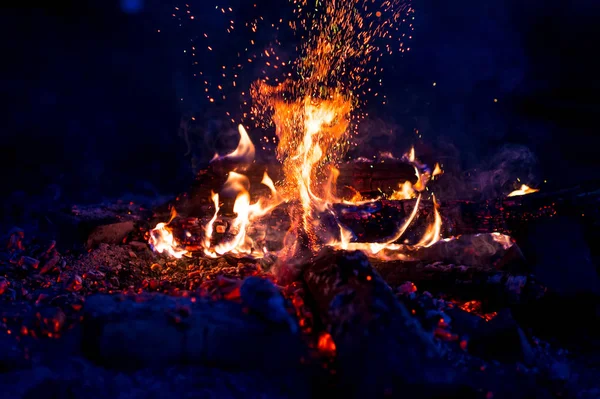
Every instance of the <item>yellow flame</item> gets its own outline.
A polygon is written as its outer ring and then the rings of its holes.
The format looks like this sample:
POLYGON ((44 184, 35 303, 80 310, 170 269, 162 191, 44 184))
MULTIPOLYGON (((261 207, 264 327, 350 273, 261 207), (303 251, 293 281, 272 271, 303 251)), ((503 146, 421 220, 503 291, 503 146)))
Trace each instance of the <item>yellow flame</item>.
POLYGON ((405 153, 405 157, 407 158, 409 162, 414 163, 416 159, 416 157, 414 145, 406 155, 405 153))
POLYGON ((209 256, 214 257, 228 253, 250 255, 256 257, 262 256, 255 243, 248 235, 248 229, 252 222, 266 215, 274 208, 280 204, 282 200, 277 191, 273 182, 265 171, 261 183, 268 187, 271 191, 271 199, 261 198, 256 202, 252 204, 250 202, 250 195, 248 190, 249 182, 246 176, 235 172, 230 172, 227 180, 225 184, 225 189, 236 191, 237 195, 233 207, 233 212, 237 215, 231 222, 230 232, 232 233, 233 237, 212 247, 211 242, 213 231, 213 225, 217 218, 220 210, 218 194, 213 194, 211 197, 215 206, 215 212, 212 218, 207 224, 205 228, 204 249, 204 253, 209 256))
POLYGON ((535 189, 528 186, 524 184, 522 184, 520 188, 520 189, 514 191, 508 194, 508 197, 519 196, 535 193, 540 191, 539 189, 535 189))
POLYGON ((230 230, 234 236, 228 241, 220 243, 214 248, 214 252, 221 255, 232 251, 236 253, 243 252, 250 252, 245 244, 246 231, 249 221, 250 196, 246 188, 248 185, 248 179, 243 175, 231 171, 225 184, 226 188, 237 191, 238 193, 233 207, 233 211, 237 216, 232 220, 230 230))
POLYGON ((391 200, 402 200, 411 199, 415 197, 415 192, 412 185, 410 181, 407 181, 403 184, 399 185, 399 190, 395 190, 390 197, 391 200))
POLYGON ((441 230, 442 220, 441 216, 439 212, 439 206, 435 199, 435 196, 433 196, 434 212, 434 221, 432 225, 428 226, 426 232, 422 238, 416 246, 430 247, 441 239, 440 234, 441 230))
POLYGON ((213 231, 213 225, 216 220, 220 209, 219 204, 219 194, 212 192, 211 198, 214 204, 215 208, 215 212, 213 216, 207 224, 205 228, 205 236, 203 244, 205 254, 211 256, 215 255, 210 250, 213 231))
POLYGON ((432 173, 432 180, 437 176, 442 174, 444 173, 442 169, 441 168, 439 163, 436 163, 434 169, 434 170, 432 173))
MULTIPOLYGON (((215 206, 215 213, 206 225, 203 244, 206 255, 215 257, 228 253, 255 256, 265 253, 264 244, 261 251, 249 232, 254 223, 283 202, 292 203, 292 227, 284 239, 283 254, 293 255, 296 247, 300 245, 299 237, 306 235, 309 239, 309 249, 314 250, 323 245, 331 245, 349 249, 361 249, 373 255, 386 251, 395 251, 400 258, 404 246, 396 243, 418 216, 421 194, 432 175, 417 161, 414 147, 403 157, 415 167, 416 183, 406 182, 399 186, 400 191, 392 193, 392 199, 410 199, 419 194, 410 215, 392 236, 381 243, 353 243, 354 234, 339 222, 339 240, 330 240, 332 233, 320 224, 320 213, 327 212, 336 218, 332 205, 341 201, 337 198, 335 189, 339 171, 335 167, 349 145, 349 140, 345 139, 349 130, 353 111, 360 103, 359 93, 369 79, 362 75, 368 63, 379 49, 373 40, 377 38, 389 38, 389 32, 400 18, 399 1, 389 0, 378 6, 378 23, 369 22, 367 8, 373 7, 367 0, 330 0, 313 15, 314 20, 302 17, 296 22, 308 30, 306 41, 300 48, 302 55, 296 62, 300 79, 288 79, 275 86, 265 84, 268 79, 254 83, 251 88, 253 103, 252 111, 256 121, 268 120, 269 125, 274 125, 278 139, 277 156, 282 165, 284 177, 276 186, 265 172, 262 183, 270 189, 271 195, 251 203, 249 179, 240 173, 230 172, 224 188, 236 192, 233 209, 234 215, 225 239, 213 246, 213 227, 219 216, 219 195, 213 193, 211 198, 215 206), (365 10, 366 19, 358 9, 365 10), (391 17, 382 19, 383 13, 391 17)), ((214 158, 232 160, 246 166, 254 160, 255 148, 244 127, 239 125, 240 138, 237 148, 230 154, 214 158)), ((434 198, 434 221, 417 245, 428 246, 439 240, 441 220, 434 198)), ((357 191, 350 203, 357 204, 367 203, 357 191)), ((303 9, 308 10, 309 0, 298 0, 303 9)), ((158 231, 169 232, 164 223, 158 231)), ((178 248, 171 236, 174 252, 178 248)), ((435 169, 432 176, 439 174, 435 169)))
MULTIPOLYGON (((398 230, 384 242, 380 243, 366 243, 350 242, 353 237, 352 232, 348 229, 340 224, 339 224, 341 240, 339 241, 331 241, 328 245, 342 249, 351 250, 360 250, 366 253, 370 256, 384 259, 388 256, 379 256, 379 253, 383 250, 397 251, 403 247, 394 243, 402 237, 417 215, 421 199, 421 195, 419 195, 416 201, 413 209, 410 215, 398 230)), ((400 259, 402 255, 400 253, 397 258, 400 259)))
POLYGON ((223 156, 215 155, 212 161, 218 160, 229 159, 233 160, 238 161, 243 164, 248 164, 252 162, 255 156, 255 147, 250 138, 245 128, 240 124, 238 127, 240 138, 238 145, 234 151, 228 154, 223 156))

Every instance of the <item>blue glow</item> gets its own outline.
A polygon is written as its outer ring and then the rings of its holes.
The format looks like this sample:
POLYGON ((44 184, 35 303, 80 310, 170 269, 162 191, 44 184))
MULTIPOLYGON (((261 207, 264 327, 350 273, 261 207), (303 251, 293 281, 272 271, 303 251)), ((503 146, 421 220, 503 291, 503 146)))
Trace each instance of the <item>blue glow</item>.
POLYGON ((143 8, 143 0, 121 0, 121 7, 124 12, 129 13, 136 13, 142 10, 143 8))

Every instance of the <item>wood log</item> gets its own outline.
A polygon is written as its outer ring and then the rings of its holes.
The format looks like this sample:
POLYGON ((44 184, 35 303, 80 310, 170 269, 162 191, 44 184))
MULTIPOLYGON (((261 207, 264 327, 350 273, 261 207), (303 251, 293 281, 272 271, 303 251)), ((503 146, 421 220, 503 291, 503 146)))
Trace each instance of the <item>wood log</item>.
POLYGON ((414 283, 420 292, 427 291, 435 295, 442 295, 449 298, 466 301, 475 300, 480 300, 486 312, 491 312, 507 306, 528 304, 543 298, 546 294, 546 289, 534 276, 514 274, 487 266, 462 266, 438 262, 430 264, 422 262, 385 261, 371 260, 373 266, 392 287, 398 287, 408 281, 414 283))
POLYGON ((380 397, 386 394, 398 395, 402 392, 409 397, 429 397, 436 389, 451 382, 452 376, 441 357, 430 333, 426 333, 396 297, 362 252, 335 251, 331 249, 324 249, 309 264, 303 274, 303 278, 313 299, 321 321, 331 335, 337 351, 337 360, 342 396, 351 397, 380 397))
POLYGON ((121 296, 95 295, 88 298, 84 306, 83 343, 84 350, 88 357, 108 367, 124 369, 182 364, 214 365, 229 368, 252 370, 257 368, 271 370, 286 368, 290 370, 298 368, 304 352, 304 347, 298 334, 291 331, 289 324, 271 320, 253 311, 244 311, 244 304, 230 301, 211 301, 207 299, 176 298, 163 295, 143 294, 129 297, 121 296))
MULTIPOLYGON (((251 193, 253 200, 270 193, 268 188, 260 184, 265 172, 276 182, 283 179, 281 165, 276 163, 268 163, 254 162, 246 168, 240 169, 240 165, 232 163, 225 159, 210 163, 206 169, 200 171, 188 192, 180 195, 174 200, 156 210, 158 214, 168 214, 168 206, 173 205, 184 216, 202 217, 205 213, 205 206, 211 203, 210 199, 211 191, 220 192, 227 178, 230 171, 237 171, 248 177, 251 187, 251 193)), ((339 165, 340 175, 338 179, 338 194, 348 199, 356 192, 364 193, 368 198, 373 193, 380 194, 382 189, 388 193, 398 188, 398 184, 407 181, 416 182, 416 176, 413 166, 404 162, 382 163, 359 163, 346 163, 339 165), (352 187, 351 192, 343 189, 347 186, 352 187)), ((220 198, 225 204, 225 210, 232 207, 234 196, 230 198, 224 197, 220 198)))
POLYGON ((405 162, 389 160, 391 161, 384 163, 354 162, 346 163, 339 165, 340 174, 338 180, 338 188, 349 186, 362 194, 369 196, 370 193, 379 193, 384 192, 388 194, 398 189, 399 184, 409 181, 414 185, 417 181, 417 177, 413 166, 405 162))

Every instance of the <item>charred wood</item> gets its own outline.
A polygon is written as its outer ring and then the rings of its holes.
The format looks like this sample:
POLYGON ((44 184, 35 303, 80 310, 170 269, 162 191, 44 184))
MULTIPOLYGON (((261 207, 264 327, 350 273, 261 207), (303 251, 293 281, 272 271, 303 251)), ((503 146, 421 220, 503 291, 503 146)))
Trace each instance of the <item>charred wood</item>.
MULTIPOLYGON (((135 296, 119 296, 95 295, 88 298, 84 307, 83 344, 87 356, 102 364, 113 368, 134 369, 139 367, 190 364, 214 365, 229 368, 250 370, 256 368, 275 370, 282 367, 292 369, 298 368, 304 350, 299 336, 290 330, 290 323, 280 315, 275 321, 262 316, 273 310, 274 303, 260 304, 255 297, 250 305, 251 312, 244 311, 245 304, 232 301, 213 301, 202 298, 177 298, 159 294, 144 294, 135 296)), ((253 296, 245 291, 244 299, 253 296)), ((244 291, 256 289, 249 286, 244 291)), ((270 293, 271 299, 276 293, 270 293)))
POLYGON ((449 383, 451 378, 430 334, 426 333, 415 319, 411 317, 406 308, 396 299, 388 285, 371 265, 363 253, 324 249, 309 264, 303 274, 303 278, 313 299, 321 321, 333 339, 337 353, 338 373, 344 394, 351 397, 381 397, 384 393, 393 394, 406 393, 413 389, 419 390, 419 397, 427 397, 433 387, 449 383))

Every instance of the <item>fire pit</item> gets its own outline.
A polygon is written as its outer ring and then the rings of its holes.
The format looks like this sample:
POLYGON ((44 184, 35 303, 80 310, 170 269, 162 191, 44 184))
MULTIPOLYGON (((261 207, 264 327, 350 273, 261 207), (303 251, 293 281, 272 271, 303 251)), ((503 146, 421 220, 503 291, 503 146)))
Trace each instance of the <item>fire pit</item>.
MULTIPOLYGON (((237 124, 238 146, 227 154, 215 154, 184 193, 161 203, 116 201, 43 212, 39 226, 6 230, 0 255, 0 366, 3 391, 10 397, 112 397, 150 395, 161 397, 352 397, 461 398, 598 397, 599 335, 595 321, 600 313, 598 273, 586 242, 591 226, 598 227, 598 188, 579 186, 558 191, 543 191, 530 182, 520 182, 493 199, 448 199, 436 194, 446 175, 442 162, 423 163, 414 147, 399 155, 385 150, 373 158, 347 158, 370 88, 368 82, 382 72, 376 61, 386 52, 410 50, 404 42, 392 49, 389 39, 416 11, 397 1, 305 1, 293 1, 295 18, 289 25, 302 40, 297 60, 283 61, 274 49, 264 50, 267 67, 293 67, 294 72, 254 81, 249 90, 253 103, 245 123, 237 124), (261 134, 272 150, 257 145, 261 134)), ((193 16, 186 4, 186 18, 193 16)))

